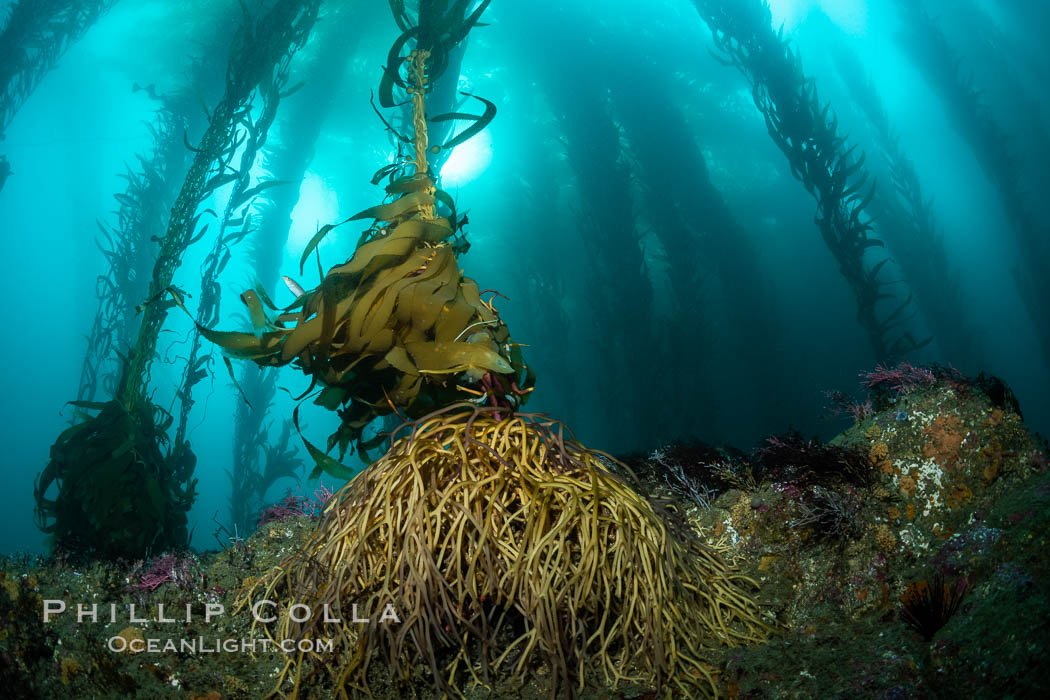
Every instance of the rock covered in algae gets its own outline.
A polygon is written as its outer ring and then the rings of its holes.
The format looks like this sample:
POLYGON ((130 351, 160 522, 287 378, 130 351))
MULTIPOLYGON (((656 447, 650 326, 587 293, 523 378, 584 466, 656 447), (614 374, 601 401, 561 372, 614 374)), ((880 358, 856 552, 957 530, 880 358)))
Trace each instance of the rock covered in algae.
POLYGON ((281 660, 278 653, 207 652, 223 639, 249 639, 250 618, 230 614, 239 588, 264 574, 298 547, 315 525, 314 519, 301 517, 264 525, 246 540, 235 540, 222 550, 194 556, 184 552, 155 558, 181 561, 178 576, 149 578, 154 561, 73 561, 59 554, 47 560, 22 557, 0 559, 0 682, 5 698, 71 697, 76 698, 189 698, 193 697, 254 698, 264 695, 281 660), (197 653, 151 651, 132 640, 163 650, 167 642, 195 641, 197 653), (43 622, 44 601, 64 601, 67 610, 43 622), (81 603, 88 609, 97 604, 97 618, 77 619, 77 605, 81 603), (221 605, 226 611, 206 620, 208 605, 221 605), (164 605, 163 617, 175 622, 160 621, 159 606, 164 605))
POLYGON ((772 439, 817 462, 868 463, 872 473, 845 476, 769 463, 770 445, 750 456, 707 453, 692 462, 670 459, 675 450, 658 451, 639 464, 653 491, 674 498, 708 539, 732 542, 742 568, 763 584, 759 600, 775 612, 784 632, 766 645, 729 650, 721 657, 723 690, 738 697, 953 697, 976 689, 989 696, 1042 694, 1045 678, 1031 671, 1050 662, 1050 632, 1038 622, 1050 613, 1050 559, 1047 555, 1050 496, 1046 446, 1026 428, 1016 405, 959 378, 943 378, 902 394, 876 412, 870 412, 827 446, 804 440, 772 439))

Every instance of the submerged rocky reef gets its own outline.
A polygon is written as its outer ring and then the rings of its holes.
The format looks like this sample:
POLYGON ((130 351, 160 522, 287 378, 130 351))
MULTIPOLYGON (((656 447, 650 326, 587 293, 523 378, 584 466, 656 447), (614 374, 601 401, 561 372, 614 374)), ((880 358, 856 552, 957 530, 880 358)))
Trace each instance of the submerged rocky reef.
MULTIPOLYGON (((999 382, 902 365, 867 375, 874 402, 853 405, 854 425, 827 444, 795 434, 773 437, 751 454, 699 444, 672 445, 624 461, 638 477, 639 491, 667 518, 698 533, 716 551, 729 552, 740 573, 758 582, 757 602, 773 632, 764 643, 706 649, 703 662, 721 696, 745 698, 804 697, 955 697, 965 692, 982 697, 1032 697, 1044 691, 1048 641, 1050 481, 1046 445, 1030 433, 1009 390, 999 382)), ((145 562, 78 562, 58 555, 48 559, 6 558, 0 574, 0 679, 7 696, 251 698, 271 693, 289 658, 278 648, 257 643, 253 655, 240 644, 266 638, 244 605, 245 595, 316 533, 329 492, 289 498, 268 511, 248 539, 228 538, 219 552, 173 553, 145 562), (97 605, 96 620, 78 615, 77 605, 97 605)), ((467 697, 550 697, 552 672, 536 656, 525 681, 457 688, 467 697)), ((378 697, 438 695, 431 685, 415 681, 407 687, 391 678, 385 658, 379 653, 368 668, 368 687, 378 697)), ((594 673, 581 696, 630 698, 674 695, 672 679, 651 687, 638 683, 612 688, 594 673)), ((382 610, 360 610, 360 619, 377 624, 382 610)), ((305 680, 298 691, 309 698, 312 687, 305 680)))
POLYGON ((954 697, 976 692, 978 697, 1031 696, 1044 688, 1050 638, 1043 621, 1048 611, 1047 523, 1050 516, 1050 486, 1046 445, 1029 432, 1009 391, 995 380, 970 381, 948 371, 914 383, 898 382, 870 407, 858 406, 856 423, 826 446, 795 435, 772 439, 749 460, 700 449, 701 458, 689 460, 689 449, 658 452, 644 460, 655 488, 692 504, 684 512, 703 533, 730 542, 741 566, 761 583, 760 601, 774 615, 783 633, 763 645, 721 651, 716 658, 729 697, 954 697))

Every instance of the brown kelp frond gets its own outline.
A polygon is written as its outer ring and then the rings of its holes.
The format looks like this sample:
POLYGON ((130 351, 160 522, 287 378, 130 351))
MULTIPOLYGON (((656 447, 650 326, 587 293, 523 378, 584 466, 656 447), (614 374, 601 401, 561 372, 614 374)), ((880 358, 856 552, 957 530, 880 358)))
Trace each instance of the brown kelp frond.
MULTIPOLYGON (((453 197, 439 188, 429 165, 425 92, 441 69, 430 49, 453 47, 476 21, 487 1, 467 18, 461 3, 446 16, 427 6, 420 12, 420 26, 411 28, 390 49, 397 84, 412 96, 414 161, 400 155, 395 163, 380 169, 372 181, 390 180, 384 190, 392 200, 369 208, 341 222, 372 219, 350 260, 325 272, 318 287, 310 291, 285 278, 298 299, 279 310, 261 286, 241 294, 255 329, 250 333, 213 331, 198 322, 200 333, 232 355, 266 366, 296 365, 323 388, 315 402, 339 413, 341 424, 324 451, 303 440, 317 466, 314 476, 324 471, 338 478, 349 478, 353 472, 326 453, 338 445, 341 459, 352 445, 363 453, 383 440, 362 441, 363 430, 376 418, 392 414, 417 418, 437 408, 462 401, 465 392, 509 413, 526 401, 534 380, 493 303, 482 300, 478 284, 461 274, 457 257, 467 246, 457 232, 466 218, 458 219, 453 197), (407 58, 408 83, 400 78, 402 48, 414 37, 418 46, 407 58)), ((301 254, 300 273, 325 237, 341 223, 321 227, 301 254)), ((455 139, 459 143, 490 120, 495 108, 486 101, 486 115, 455 139)), ((440 119, 467 119, 456 113, 440 119)))
POLYGON ((304 548, 239 598, 238 606, 247 607, 260 600, 278 601, 277 621, 265 630, 273 639, 333 638, 336 654, 301 653, 289 658, 276 691, 313 692, 327 685, 340 696, 368 691, 370 662, 381 659, 395 682, 428 677, 442 693, 472 684, 517 683, 544 678, 553 693, 567 694, 583 688, 588 679, 609 682, 639 681, 679 689, 691 696, 715 693, 715 680, 704 660, 704 648, 761 641, 770 632, 748 590, 757 586, 694 536, 670 532, 670 524, 628 484, 629 471, 609 457, 566 439, 563 425, 540 416, 520 414, 498 421, 495 410, 462 405, 444 409, 411 425, 411 433, 395 442, 388 453, 344 486, 326 510, 323 521, 304 548), (295 622, 289 614, 292 603, 306 604, 316 613, 309 621, 295 622), (401 623, 375 621, 389 603, 401 623), (374 616, 372 625, 353 624, 353 611, 374 616), (325 607, 340 624, 324 624, 321 612, 325 607), (609 471, 607 463, 623 467, 623 473, 609 471))
MULTIPOLYGON (((374 418, 395 413, 415 418, 444 405, 461 401, 467 388, 484 401, 510 409, 520 404, 528 394, 533 380, 495 307, 484 302, 477 283, 461 274, 451 237, 455 230, 447 217, 423 218, 426 208, 434 208, 433 180, 424 175, 397 178, 386 190, 400 198, 362 212, 351 219, 375 218, 370 234, 348 261, 329 270, 317 288, 304 293, 285 309, 274 309, 261 289, 241 295, 256 326, 255 333, 218 332, 199 326, 203 335, 236 356, 249 358, 264 366, 296 365, 325 388, 316 402, 340 413, 343 423, 328 445, 339 445, 343 454, 352 443, 360 450, 371 446, 360 441, 363 430, 374 418)), ((334 461, 315 453, 321 468, 341 478, 347 477, 334 461)), ((304 263, 326 230, 322 229, 304 252, 304 263)))

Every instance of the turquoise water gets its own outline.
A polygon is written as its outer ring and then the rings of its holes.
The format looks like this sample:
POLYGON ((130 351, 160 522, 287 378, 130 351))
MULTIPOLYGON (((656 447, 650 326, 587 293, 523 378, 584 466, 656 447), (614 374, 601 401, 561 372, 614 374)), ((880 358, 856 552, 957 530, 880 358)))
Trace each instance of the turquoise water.
MULTIPOLYGON (((495 102, 498 117, 482 135, 456 148, 442 170, 443 185, 469 213, 471 250, 460 262, 468 276, 508 297, 495 303, 540 379, 529 407, 565 419, 586 444, 613 452, 650 451, 666 441, 693 437, 747 448, 788 426, 830 438, 846 424, 826 417, 824 390, 858 393, 858 373, 876 365, 849 288, 814 224, 815 204, 771 139, 744 75, 714 59, 711 32, 689 0, 608 3, 495 0, 463 51, 458 88, 495 102)), ((232 3, 121 0, 64 53, 15 113, 0 144, 13 172, 0 191, 0 220, 6 264, 0 290, 7 303, 0 360, 2 383, 0 551, 44 550, 46 540, 33 524, 33 480, 47 463, 49 446, 70 420, 97 301, 96 278, 107 271, 96 220, 113 225, 125 167, 150 150, 157 103, 138 84, 163 93, 183 86, 192 74, 203 105, 214 105, 224 69, 222 49, 194 74, 190 59, 210 43, 225 47, 237 22, 232 3)), ((1033 429, 1050 429, 1049 367, 1037 333, 1046 326, 1045 299, 1033 319, 1011 271, 1047 251, 1020 245, 997 178, 983 162, 958 113, 909 44, 904 0, 779 0, 770 7, 816 86, 887 197, 894 197, 884 144, 843 75, 842 52, 856 56, 883 106, 900 151, 913 163, 958 291, 946 312, 935 283, 910 276, 899 249, 874 250, 871 259, 891 258, 883 277, 901 298, 915 292, 907 329, 932 342, 906 358, 1001 376, 1012 386, 1033 429)), ((265 156, 295 141, 306 115, 323 112, 319 133, 303 147, 309 165, 300 182, 282 186, 298 196, 284 241, 267 246, 281 255, 280 270, 311 287, 317 283, 315 267, 299 275, 299 253, 320 225, 344 219, 381 199, 370 179, 394 151, 368 100, 396 32, 386 2, 350 2, 352 22, 328 16, 292 62, 289 86, 305 80, 307 87, 283 101, 256 174, 266 174, 265 156)), ((1049 154, 1045 39, 1050 13, 1040 2, 922 2, 981 96, 981 110, 1009 139, 1022 202, 1036 231, 1047 231, 1045 162, 1049 154)), ((197 458, 198 498, 190 517, 196 547, 216 546, 211 533, 227 519, 236 395, 220 361, 197 389, 188 432, 197 458)), ((157 404, 177 412, 176 393, 191 326, 182 314, 169 315, 150 385, 157 404)), ((222 277, 221 329, 245 327, 238 295, 256 276, 250 238, 233 247, 222 277)), ((279 376, 271 440, 309 383, 290 368, 279 376)), ((208 239, 190 248, 175 278, 195 310, 208 239)), ((318 248, 325 267, 349 258, 361 229, 346 227, 330 235, 318 248)), ((303 408, 303 432, 319 443, 338 424, 334 415, 308 403, 303 408)), ((312 492, 305 470, 301 486, 285 478, 269 490, 274 502, 288 489, 312 492)), ((282 285, 270 291, 283 304, 291 299, 282 285)), ((202 208, 224 206, 224 189, 202 208)))

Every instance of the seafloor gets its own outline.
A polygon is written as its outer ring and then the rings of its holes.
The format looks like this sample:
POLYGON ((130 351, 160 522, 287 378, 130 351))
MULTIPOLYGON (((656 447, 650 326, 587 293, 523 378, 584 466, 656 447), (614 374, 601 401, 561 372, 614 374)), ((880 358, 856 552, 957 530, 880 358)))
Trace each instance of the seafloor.
MULTIPOLYGON (((731 544, 741 570, 761 584, 757 596, 778 630, 766 644, 711 650, 708 661, 723 696, 741 698, 867 698, 1046 697, 1050 664, 1050 549, 1050 485, 1045 444, 1029 432, 1008 389, 994 382, 974 383, 941 376, 937 382, 902 389, 877 401, 874 409, 856 406, 857 421, 829 446, 783 435, 752 457, 699 445, 675 445, 628 461, 651 498, 672 500, 675 510, 712 543, 731 544)), ((113 653, 107 639, 251 637, 249 617, 226 615, 206 625, 199 613, 209 601, 232 609, 236 596, 289 554, 317 524, 307 516, 267 522, 247 539, 234 541, 220 551, 167 560, 172 572, 147 577, 151 563, 77 563, 62 559, 3 559, 0 575, 0 694, 8 698, 52 697, 253 698, 269 694, 284 660, 280 653, 113 653), (181 611, 189 603, 197 614, 190 622, 130 624, 124 611, 111 623, 105 618, 111 602, 122 612, 131 604, 181 611), (44 599, 99 603, 101 621, 80 623, 68 612, 44 625, 42 613, 44 599)), ((539 668, 525 688, 463 688, 468 697, 549 697, 539 668)), ((607 698, 679 696, 677 691, 641 687, 606 688, 597 680, 584 695, 607 698)), ((379 674, 373 692, 380 697, 435 696, 429 687, 389 688, 379 674)))

